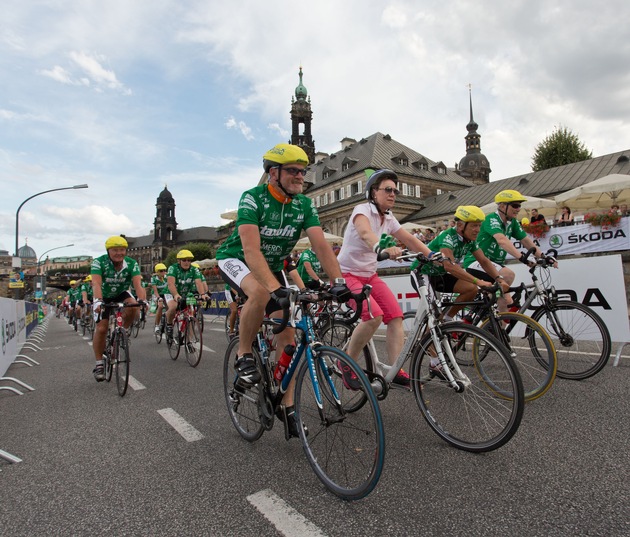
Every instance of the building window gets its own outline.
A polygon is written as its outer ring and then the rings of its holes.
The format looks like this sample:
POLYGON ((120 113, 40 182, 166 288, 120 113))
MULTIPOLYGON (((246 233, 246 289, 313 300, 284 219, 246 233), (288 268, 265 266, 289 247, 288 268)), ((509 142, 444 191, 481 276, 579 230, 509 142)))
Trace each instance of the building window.
POLYGON ((443 193, 442 189, 438 189, 440 188, 436 189, 436 195, 439 195, 443 193))
POLYGON ((415 188, 415 197, 417 198, 421 198, 421 187, 420 185, 416 185, 415 188))
POLYGON ((317 196, 315 199, 315 203, 318 208, 321 206, 321 196, 317 196))
POLYGON ((328 171, 324 171, 323 174, 323 179, 326 180, 326 179, 330 178, 332 172, 328 171))
POLYGON ((396 162, 397 162, 398 165, 404 166, 408 166, 408 159, 406 158, 398 158, 396 162))
POLYGON ((342 165, 342 171, 347 171, 350 167, 350 163, 348 162, 344 162, 342 165))
POLYGON ((408 184, 406 183, 401 183, 402 187, 402 194, 406 196, 409 195, 409 191, 408 184))

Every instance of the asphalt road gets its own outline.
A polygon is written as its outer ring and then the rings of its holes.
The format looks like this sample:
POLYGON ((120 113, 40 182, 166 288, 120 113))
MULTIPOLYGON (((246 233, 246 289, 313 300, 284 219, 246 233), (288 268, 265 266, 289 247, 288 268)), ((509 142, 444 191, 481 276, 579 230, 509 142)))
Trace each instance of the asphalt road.
POLYGON ((117 395, 115 383, 96 383, 92 376, 93 356, 88 341, 73 332, 63 320, 51 318, 40 352, 27 351, 40 366, 13 365, 7 373, 36 388, 20 397, 0 390, 0 448, 23 460, 13 465, 0 459, 0 536, 68 535, 230 535, 247 536, 300 535, 356 536, 373 535, 444 535, 499 536, 630 535, 629 435, 630 429, 630 361, 624 359, 617 369, 609 365, 596 377, 579 383, 558 379, 548 395, 528 405, 519 432, 506 446, 492 453, 473 455, 447 446, 427 427, 411 395, 398 390, 382 402, 387 446, 384 472, 374 492, 362 501, 347 503, 327 492, 312 473, 297 439, 286 442, 279 426, 251 445, 241 439, 234 429, 225 408, 221 367, 226 344, 221 324, 206 323, 204 352, 198 369, 190 368, 182 355, 177 361, 170 360, 165 344, 157 345, 148 326, 132 344, 131 374, 135 382, 123 399, 117 395))

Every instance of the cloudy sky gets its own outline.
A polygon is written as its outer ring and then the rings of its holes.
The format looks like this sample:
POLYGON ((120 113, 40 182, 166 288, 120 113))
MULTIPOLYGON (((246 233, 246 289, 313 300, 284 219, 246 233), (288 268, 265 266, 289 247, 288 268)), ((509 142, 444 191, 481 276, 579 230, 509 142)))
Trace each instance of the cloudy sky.
POLYGON ((145 235, 152 229, 156 199, 166 183, 174 196, 179 228, 220 225, 220 213, 235 207, 242 191, 256 184, 261 175, 261 156, 267 148, 290 138, 290 103, 302 64, 314 114, 313 133, 318 151, 335 152, 342 137, 362 138, 381 131, 436 161, 452 166, 465 154, 464 138, 468 119, 468 83, 472 84, 474 112, 494 181, 529 171, 534 147, 561 124, 571 129, 596 156, 630 148, 630 4, 625 0, 608 0, 602 3, 583 0, 482 0, 477 2, 441 0, 321 0, 310 2, 267 0, 63 0, 2 0, 0 31, 0 248, 14 253, 16 209, 24 199, 40 191, 86 183, 90 188, 50 193, 30 200, 20 211, 20 247, 27 240, 39 256, 49 249, 74 243, 49 255, 101 255, 105 238, 112 234, 145 235))

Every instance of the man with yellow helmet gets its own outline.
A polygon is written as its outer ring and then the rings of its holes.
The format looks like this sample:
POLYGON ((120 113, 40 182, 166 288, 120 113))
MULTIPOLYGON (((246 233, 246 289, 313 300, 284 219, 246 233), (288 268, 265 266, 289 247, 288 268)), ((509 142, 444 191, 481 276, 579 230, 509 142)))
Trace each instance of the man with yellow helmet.
POLYGON ((80 310, 81 290, 79 284, 76 280, 70 280, 70 287, 67 292, 69 299, 69 324, 74 324, 75 331, 77 330, 77 326, 74 322, 75 319, 79 319, 76 313, 80 314, 80 310))
MULTIPOLYGON (((240 336, 236 365, 239 385, 245 389, 258 383, 262 379, 254 358, 251 345, 262 322, 265 311, 272 316, 281 316, 279 303, 288 297, 288 283, 283 273, 283 262, 293 249, 303 230, 309 238, 315 252, 328 276, 337 284, 332 290, 340 300, 347 300, 350 296, 335 256, 324 237, 317 212, 312 200, 302 195, 308 157, 302 148, 288 144, 278 144, 263 155, 263 167, 268 176, 268 183, 246 191, 240 199, 235 230, 217 251, 216 256, 222 277, 231 288, 247 299, 242 311, 239 330, 240 336)), ((293 390, 291 385, 283 400, 287 417, 285 424, 290 435, 297 436, 297 428, 293 411, 293 390)), ((294 329, 288 328, 278 335, 277 348, 282 350, 286 345, 294 342, 294 329)))
POLYGON ((152 295, 157 304, 155 320, 155 327, 154 332, 159 334, 160 330, 163 306, 165 302, 165 296, 168 291, 168 286, 166 276, 167 266, 162 262, 156 264, 154 268, 155 274, 152 275, 151 281, 152 295))
MULTIPOLYGON (((432 286, 437 291, 448 293, 459 293, 456 302, 468 302, 474 300, 479 287, 491 287, 491 283, 470 274, 460 266, 465 256, 469 254, 473 256, 493 279, 498 278, 499 273, 492 263, 483 253, 476 241, 482 224, 486 217, 481 209, 476 206, 459 206, 454 215, 455 227, 450 227, 441 233, 428 244, 429 249, 434 252, 441 252, 444 258, 444 263, 439 265, 434 263, 423 265, 421 273, 427 275, 432 286)), ((413 287, 418 289, 416 278, 420 275, 414 270, 418 263, 414 262, 412 266, 411 278, 413 287)), ((451 320, 461 307, 453 306, 444 316, 445 320, 451 320)), ((438 367, 440 361, 436 360, 432 366, 438 367)), ((508 286, 504 284, 504 290, 507 291, 508 286)))
POLYGON ((169 267, 166 277, 167 281, 168 293, 165 295, 167 307, 166 317, 167 327, 167 339, 173 338, 173 321, 182 297, 185 299, 188 295, 196 290, 199 295, 203 295, 207 297, 202 281, 205 281, 199 269, 191 265, 195 255, 190 251, 186 249, 182 249, 176 254, 177 262, 169 267))
MULTIPOLYGON (((81 307, 86 306, 86 307, 92 303, 93 296, 92 281, 92 277, 89 273, 84 279, 80 286, 81 294, 81 307)), ((81 312, 82 323, 86 322, 83 316, 83 312, 81 312)), ((87 310, 86 313, 87 316, 87 310)))
MULTIPOLYGON (((526 262, 520 251, 513 244, 510 239, 514 238, 520 241, 524 248, 535 248, 534 256, 539 257, 543 255, 541 251, 522 228, 518 220, 518 216, 522 202, 526 201, 525 197, 516 190, 503 190, 496 195, 497 211, 487 215, 481 227, 477 240, 479 246, 487 258, 491 261, 498 272, 498 277, 494 273, 489 273, 471 253, 464 258, 464 268, 473 276, 486 281, 502 280, 509 285, 513 283, 515 276, 514 272, 505 266, 505 260, 508 253, 516 259, 526 262)), ((506 295, 498 300, 499 309, 504 312, 512 301, 511 296, 506 295)))
MULTIPOLYGON (((102 381, 105 377, 102 356, 105 349, 105 340, 108 326, 109 308, 101 308, 102 304, 121 302, 128 304, 138 303, 129 290, 132 284, 138 298, 143 301, 147 300, 138 263, 126 255, 128 246, 126 239, 121 236, 110 236, 105 243, 107 253, 94 259, 91 266, 91 271, 93 295, 93 307, 96 323, 93 341, 93 347, 96 363, 93 373, 97 381, 102 381)), ((133 322, 135 316, 139 314, 136 308, 126 308, 123 312, 123 325, 127 330, 133 322)))

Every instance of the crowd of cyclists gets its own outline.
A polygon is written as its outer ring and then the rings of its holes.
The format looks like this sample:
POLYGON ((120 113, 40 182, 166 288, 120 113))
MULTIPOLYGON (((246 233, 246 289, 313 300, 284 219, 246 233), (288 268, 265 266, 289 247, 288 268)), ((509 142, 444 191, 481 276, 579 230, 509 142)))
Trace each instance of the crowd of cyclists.
MULTIPOLYGON (((244 302, 239 318, 239 341, 235 367, 242 390, 261 382, 251 346, 265 316, 280 317, 289 297, 289 277, 299 289, 319 289, 326 287, 337 302, 355 308, 351 293, 359 293, 365 284, 371 285, 370 301, 363 304, 359 324, 353 331, 346 353, 355 360, 382 323, 386 325, 386 346, 390 363, 397 357, 404 343, 403 312, 393 293, 377 272, 377 262, 384 256, 395 259, 402 254, 403 248, 423 254, 433 262, 422 267, 422 273, 436 291, 457 294, 456 303, 443 315, 445 320, 453 319, 460 308, 457 303, 473 300, 479 290, 498 282, 505 293, 499 303, 500 311, 506 311, 512 302, 507 290, 514 280, 514 273, 505 263, 507 253, 529 264, 510 240, 517 239, 538 258, 544 255, 523 230, 517 218, 525 197, 515 190, 504 190, 495 195, 496 211, 486 216, 478 206, 459 206, 453 215, 455 226, 443 231, 427 244, 404 229, 392 213, 399 192, 397 174, 389 169, 366 170, 365 201, 355 207, 350 217, 341 247, 332 248, 325 239, 315 205, 303 192, 308 156, 299 146, 279 143, 263 155, 263 165, 268 181, 243 193, 239 202, 235 230, 216 251, 219 272, 226 285, 226 296, 230 305, 229 333, 234 334, 237 301, 244 302), (303 231, 313 245, 295 262, 291 255, 303 231)), ((177 253, 176 262, 168 268, 163 262, 156 265, 150 282, 143 282, 138 263, 127 255, 128 242, 121 236, 111 236, 105 242, 106 253, 93 261, 90 273, 83 281, 73 280, 61 307, 67 309, 70 322, 84 322, 88 309, 94 317, 94 377, 99 382, 104 380, 103 356, 109 311, 104 305, 115 303, 129 304, 155 302, 155 332, 159 331, 165 315, 167 339, 173 335, 173 320, 189 293, 208 300, 208 285, 191 251, 184 249, 177 253)), ((293 407, 293 389, 290 385, 283 402, 292 436, 297 436, 293 407)), ((277 336, 276 348, 282 349, 294 341, 294 330, 288 327, 277 336)), ((128 329, 139 314, 138 308, 127 308, 123 314, 124 327, 128 329)), ((409 386, 409 375, 402 369, 394 380, 397 385, 409 386)), ((354 379, 349 375, 343 382, 352 387, 354 379)), ((435 373, 440 375, 439 364, 435 362, 435 373)))

